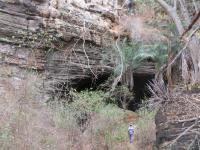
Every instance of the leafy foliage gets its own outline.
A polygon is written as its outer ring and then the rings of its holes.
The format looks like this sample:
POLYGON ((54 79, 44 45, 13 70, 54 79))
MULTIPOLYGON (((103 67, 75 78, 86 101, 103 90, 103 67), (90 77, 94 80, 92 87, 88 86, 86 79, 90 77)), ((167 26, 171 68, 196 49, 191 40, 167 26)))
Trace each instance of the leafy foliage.
MULTIPOLYGON (((168 54, 167 49, 167 45, 162 43, 158 43, 151 45, 146 45, 142 43, 135 43, 131 44, 125 41, 122 47, 123 59, 123 65, 124 63, 126 67, 130 66, 133 69, 135 69, 141 66, 144 62, 149 62, 147 61, 154 62, 155 62, 157 68, 158 68, 163 64, 166 62, 168 54)), ((116 72, 118 72, 121 64, 120 65, 116 67, 116 72)))

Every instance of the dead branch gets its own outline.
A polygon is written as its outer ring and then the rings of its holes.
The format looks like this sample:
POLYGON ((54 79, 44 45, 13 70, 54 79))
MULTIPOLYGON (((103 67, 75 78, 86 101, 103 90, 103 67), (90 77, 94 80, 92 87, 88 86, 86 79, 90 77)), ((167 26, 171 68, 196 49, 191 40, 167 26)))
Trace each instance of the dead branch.
POLYGON ((167 91, 162 83, 161 83, 156 80, 153 80, 155 81, 149 83, 148 86, 149 91, 152 93, 153 97, 148 100, 148 106, 153 109, 155 109, 159 108, 164 105, 167 101, 169 101, 170 98, 169 97, 167 91))
POLYGON ((173 142, 169 145, 172 146, 183 136, 187 133, 198 124, 199 117, 198 117, 195 122, 194 124, 189 127, 183 132, 175 139, 174 138, 173 142))
POLYGON ((192 148, 195 144, 196 140, 197 142, 198 136, 199 135, 196 135, 192 142, 190 144, 187 148, 187 150, 192 150, 194 148, 192 148))
POLYGON ((113 92, 115 89, 115 88, 120 80, 121 80, 123 73, 124 68, 123 59, 123 55, 119 47, 118 43, 120 39, 120 36, 119 36, 115 43, 116 47, 117 50, 120 56, 121 65, 122 67, 121 68, 120 75, 116 78, 115 79, 112 85, 111 91, 109 92, 113 92))
POLYGON ((97 80, 97 76, 93 71, 90 65, 90 61, 85 49, 85 31, 86 33, 85 28, 85 21, 84 19, 84 24, 83 29, 84 33, 83 38, 83 50, 87 60, 87 64, 91 72, 94 76, 97 80))
POLYGON ((181 38, 189 31, 191 30, 194 25, 200 17, 200 11, 199 11, 192 21, 191 23, 186 30, 182 33, 181 38))
POLYGON ((190 41, 193 35, 197 32, 200 27, 200 26, 198 27, 188 36, 187 41, 185 45, 178 53, 171 62, 167 65, 164 66, 160 69, 163 73, 167 68, 167 66, 172 66, 181 55, 187 48, 189 43, 190 43, 190 41))
MULTIPOLYGON (((178 123, 189 122, 194 121, 198 118, 194 117, 196 118, 185 119, 183 120, 179 120, 178 123)), ((198 117, 199 118, 200 120, 200 117, 198 117)))

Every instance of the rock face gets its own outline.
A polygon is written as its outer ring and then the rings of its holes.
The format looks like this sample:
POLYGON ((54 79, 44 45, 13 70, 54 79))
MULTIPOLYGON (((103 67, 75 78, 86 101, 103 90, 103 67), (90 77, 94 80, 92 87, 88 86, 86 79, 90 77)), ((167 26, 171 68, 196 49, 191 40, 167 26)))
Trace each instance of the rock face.
POLYGON ((158 112, 156 117, 157 139, 156 138, 158 149, 161 150, 198 150, 199 148, 200 137, 199 135, 200 123, 199 119, 198 119, 200 115, 199 110, 200 103, 199 102, 199 98, 200 98, 198 93, 188 93, 184 92, 184 93, 179 94, 176 96, 172 96, 163 108, 158 112))
POLYGON ((110 50, 112 46, 112 36, 108 31, 115 19, 114 14, 109 10, 111 5, 101 6, 105 4, 98 2, 86 2, 78 0, 71 1, 59 0, 14 0, 10 1, 6 0, 0 0, 0 57, 1 67, 7 68, 11 68, 9 74, 5 73, 5 70, 0 73, 5 75, 1 79, 0 86, 3 90, 4 86, 2 80, 6 78, 17 80, 10 82, 14 88, 17 87, 13 84, 17 84, 23 80, 23 75, 16 79, 25 70, 33 70, 43 75, 43 89, 50 93, 60 91, 61 93, 67 88, 72 86, 81 88, 84 84, 92 84, 92 80, 104 79, 111 73, 113 65, 112 54, 110 50))

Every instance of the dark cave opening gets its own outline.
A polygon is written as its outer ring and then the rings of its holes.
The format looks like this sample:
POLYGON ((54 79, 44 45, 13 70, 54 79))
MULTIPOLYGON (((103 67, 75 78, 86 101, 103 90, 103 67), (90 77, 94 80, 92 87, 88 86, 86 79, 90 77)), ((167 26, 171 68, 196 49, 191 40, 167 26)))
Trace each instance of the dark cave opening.
POLYGON ((89 78, 86 78, 78 81, 76 85, 72 87, 74 88, 79 92, 83 90, 89 89, 92 90, 96 90, 98 87, 100 85, 106 81, 110 76, 110 74, 105 74, 101 75, 98 75, 98 78, 93 77, 89 78))
MULTIPOLYGON (((135 111, 140 108, 143 101, 144 100, 151 97, 151 94, 149 90, 147 85, 154 79, 155 75, 153 74, 135 74, 133 75, 134 81, 134 87, 132 92, 134 93, 134 99, 133 99, 129 102, 127 110, 128 109, 132 111, 135 111)), ((74 88, 79 92, 83 90, 89 89, 90 90, 96 90, 98 87, 100 85, 106 81, 110 76, 110 74, 106 74, 102 75, 99 75, 97 79, 91 77, 91 78, 84 79, 79 81, 77 85, 72 88, 74 88)), ((119 84, 118 86, 120 86, 119 84)))
MULTIPOLYGON (((138 110, 141 106, 142 102, 152 96, 149 90, 147 85, 153 80, 155 75, 153 74, 135 74, 133 75, 134 83, 134 87, 132 91, 134 96, 134 98, 129 101, 127 109, 133 111, 134 111, 138 110)), ((76 79, 76 84, 71 87, 75 89, 78 92, 85 90, 94 90, 98 89, 99 86, 106 81, 107 81, 110 76, 110 74, 104 74, 102 75, 98 75, 98 78, 86 78, 78 81, 78 83, 76 79)), ((62 88, 62 91, 69 91, 67 90, 62 88)), ((61 93, 62 96, 66 95, 65 94, 61 93)), ((118 107, 122 107, 120 103, 118 107)), ((118 83, 120 84, 122 82, 118 83)), ((120 86, 122 86, 121 85, 117 85, 120 86)), ((66 87, 68 87, 67 85, 66 87)))
POLYGON ((130 101, 129 106, 128 104, 128 109, 134 111, 135 111, 141 107, 142 101, 146 99, 147 98, 151 97, 151 94, 149 90, 147 85, 153 80, 155 75, 151 74, 135 74, 134 77, 134 90, 133 88, 134 95, 134 99, 130 101))
POLYGON ((71 84, 68 82, 59 82, 51 85, 52 89, 49 90, 48 94, 50 94, 51 98, 51 99, 56 100, 54 99, 61 100, 67 100, 69 103, 71 100, 71 94, 70 96, 69 92, 71 89, 75 89, 78 93, 79 92, 86 90, 97 90, 98 86, 105 82, 110 76, 110 74, 102 74, 98 75, 98 78, 90 77, 78 80, 70 80, 72 81, 70 82, 75 84, 71 84))

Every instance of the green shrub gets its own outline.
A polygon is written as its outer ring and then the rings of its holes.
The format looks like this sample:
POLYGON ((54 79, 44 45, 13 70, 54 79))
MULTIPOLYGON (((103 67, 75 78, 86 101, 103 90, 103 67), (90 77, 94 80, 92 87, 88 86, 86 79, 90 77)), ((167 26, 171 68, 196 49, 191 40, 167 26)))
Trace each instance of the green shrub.
POLYGON ((68 106, 69 106, 76 111, 80 111, 82 109, 83 111, 83 109, 88 112, 98 112, 100 108, 104 106, 103 98, 105 94, 103 91, 91 91, 88 90, 84 91, 79 92, 81 93, 75 92, 73 94, 73 102, 68 104, 68 106))

